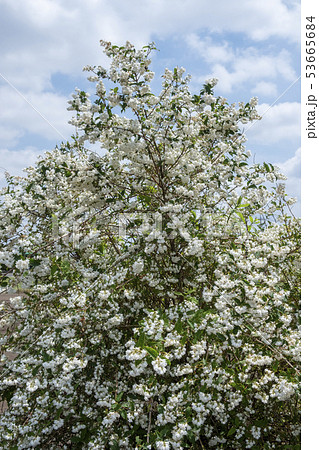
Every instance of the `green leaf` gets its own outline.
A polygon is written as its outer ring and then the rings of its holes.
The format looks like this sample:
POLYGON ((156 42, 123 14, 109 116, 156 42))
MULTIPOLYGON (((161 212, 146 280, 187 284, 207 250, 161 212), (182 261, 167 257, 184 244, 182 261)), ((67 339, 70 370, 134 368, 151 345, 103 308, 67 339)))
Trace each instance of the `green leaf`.
POLYGON ((119 403, 114 403, 112 404, 110 409, 113 411, 119 411, 121 409, 122 405, 119 403))
POLYGON ((159 353, 153 348, 146 346, 145 349, 153 358, 157 358, 159 353))
POLYGON ((142 332, 139 337, 137 342, 137 346, 141 348, 145 347, 144 346, 145 340, 145 333, 142 332))
POLYGON ((228 431, 227 436, 228 437, 232 435, 236 432, 237 428, 235 427, 233 427, 228 431))
POLYGON ((266 427, 268 423, 267 419, 261 419, 263 420, 259 420, 255 422, 255 425, 259 427, 266 427))
POLYGON ((125 410, 121 410, 120 413, 121 417, 125 420, 127 420, 127 412, 125 410))
POLYGON ((223 342, 225 342, 227 338, 222 334, 220 333, 216 333, 216 337, 223 342))
POLYGON ((181 345, 185 345, 185 343, 186 343, 188 339, 187 335, 184 335, 182 339, 181 340, 181 345))
POLYGON ((118 443, 115 441, 113 441, 110 447, 111 450, 119 450, 119 448, 120 448, 118 443))
POLYGON ((48 354, 44 351, 43 354, 43 360, 46 362, 50 361, 51 359, 50 355, 48 354))
POLYGON ((55 264, 52 264, 51 269, 51 276, 53 276, 58 269, 58 268, 57 264, 53 263, 55 264))
POLYGON ((182 319, 178 319, 178 320, 175 325, 175 330, 179 333, 181 333, 183 329, 183 324, 181 320, 182 319))
POLYGON ((238 211, 236 211, 236 213, 244 223, 246 223, 245 220, 245 219, 242 213, 238 211))
POLYGON ((39 372, 40 366, 36 366, 38 367, 33 368, 32 373, 33 377, 34 376, 39 372))
POLYGON ((26 191, 28 193, 29 193, 31 189, 34 184, 34 182, 32 182, 27 186, 26 191))
POLYGON ((115 399, 118 403, 122 398, 124 393, 123 391, 121 392, 120 393, 116 395, 115 399))

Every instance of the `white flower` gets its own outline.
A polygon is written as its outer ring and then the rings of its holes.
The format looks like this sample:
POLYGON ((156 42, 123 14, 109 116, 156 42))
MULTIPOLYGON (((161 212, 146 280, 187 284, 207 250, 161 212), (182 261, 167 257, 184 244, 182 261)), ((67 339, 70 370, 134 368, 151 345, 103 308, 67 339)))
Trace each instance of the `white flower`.
POLYGON ((139 104, 138 100, 135 98, 130 98, 129 103, 128 101, 128 105, 131 109, 136 110, 138 108, 139 104))
POLYGON ((170 443, 167 441, 157 441, 156 444, 156 449, 159 450, 170 450, 171 446, 170 448, 170 443))
POLYGON ((104 85, 102 81, 101 80, 97 83, 96 87, 96 91, 97 95, 101 96, 102 97, 106 92, 105 86, 104 85))
POLYGON ((272 387, 269 393, 271 397, 276 398, 280 401, 284 401, 287 400, 295 393, 296 389, 296 384, 291 382, 289 382, 283 378, 281 378, 281 379, 277 384, 272 387))
POLYGON ((211 302, 214 295, 214 293, 213 292, 209 290, 205 287, 203 291, 203 299, 206 303, 210 303, 211 302))
POLYGON ((27 259, 25 260, 18 260, 15 265, 16 265, 16 267, 20 270, 27 270, 29 267, 29 260, 27 259))
POLYGON ((142 259, 139 259, 133 264, 132 268, 134 273, 136 274, 140 274, 143 270, 144 267, 144 263, 142 259))
POLYGON ((203 242, 197 238, 193 238, 189 243, 185 253, 187 255, 193 255, 200 256, 202 255, 204 251, 203 246, 203 242))
POLYGON ((134 361, 143 359, 147 354, 147 351, 138 347, 134 347, 127 350, 125 355, 127 360, 134 361))
POLYGON ((159 358, 161 357, 157 357, 156 360, 152 361, 152 365, 154 369, 155 372, 161 375, 163 375, 166 371, 167 365, 167 361, 164 359, 159 358))
POLYGON ((154 77, 155 73, 151 71, 150 71, 146 73, 145 72, 144 77, 145 81, 149 81, 148 82, 152 80, 154 77))
POLYGON ((214 97, 210 94, 205 93, 203 97, 204 102, 208 105, 212 105, 211 104, 216 102, 216 98, 214 97))
POLYGON ((205 354, 207 346, 207 342, 204 340, 203 340, 191 346, 190 353, 192 357, 192 360, 198 360, 201 356, 205 354))
POLYGON ((26 387, 27 391, 32 392, 36 391, 40 386, 40 383, 38 379, 33 379, 29 381, 28 380, 26 387))
POLYGON ((217 85, 218 81, 218 78, 210 78, 206 80, 205 83, 205 84, 209 84, 213 87, 217 85))

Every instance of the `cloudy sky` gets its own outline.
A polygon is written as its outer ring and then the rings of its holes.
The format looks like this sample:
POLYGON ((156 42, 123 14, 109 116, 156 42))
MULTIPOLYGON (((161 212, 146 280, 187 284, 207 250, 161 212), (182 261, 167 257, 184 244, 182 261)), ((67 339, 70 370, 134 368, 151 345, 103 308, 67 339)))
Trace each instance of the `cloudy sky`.
MULTIPOLYGON (((87 90, 89 86, 82 66, 108 63, 99 45, 100 38, 122 45, 128 40, 139 46, 154 41, 161 52, 154 54, 153 69, 159 76, 165 67, 183 66, 192 76, 191 89, 195 92, 208 77, 217 77, 219 81, 214 94, 225 96, 229 102, 248 101, 253 95, 259 98, 259 112, 265 116, 247 131, 247 146, 251 151, 255 162, 267 161, 280 166, 288 177, 286 184, 288 194, 300 197, 300 2, 293 0, 269 0, 265 1, 247 0, 122 0, 0 0, 0 185, 4 185, 4 170, 17 175, 25 167, 34 163, 37 155, 68 139, 74 131, 68 123, 72 114, 66 110, 68 100, 76 87, 87 90)), ((294 208, 295 215, 300 215, 300 202, 294 208)))

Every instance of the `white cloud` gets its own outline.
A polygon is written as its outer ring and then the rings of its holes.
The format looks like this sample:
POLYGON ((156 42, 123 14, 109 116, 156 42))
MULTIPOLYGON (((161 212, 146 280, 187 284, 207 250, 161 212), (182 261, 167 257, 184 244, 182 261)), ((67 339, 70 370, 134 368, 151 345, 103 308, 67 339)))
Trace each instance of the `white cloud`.
POLYGON ((293 207, 293 211, 296 216, 300 217, 300 213, 301 185, 301 148, 299 147, 296 151, 293 157, 290 158, 283 162, 276 164, 287 177, 287 180, 285 181, 286 189, 286 193, 291 197, 296 197, 298 201, 293 207))
POLYGON ((280 167, 284 174, 288 177, 292 177, 300 179, 301 161, 301 148, 299 147, 296 151, 294 155, 294 156, 283 162, 279 163, 275 164, 280 167))
POLYGON ((19 140, 23 137, 24 134, 21 128, 14 127, 13 125, 7 125, 1 124, 0 127, 0 145, 4 146, 5 147, 13 147, 18 144, 19 140))
MULTIPOLYGON (((187 38, 187 42, 191 48, 197 52, 207 63, 211 65, 211 76, 217 77, 220 80, 218 88, 224 93, 228 93, 247 82, 251 83, 256 82, 253 92, 254 94, 258 87, 261 89, 260 95, 265 92, 269 95, 277 91, 273 80, 280 79, 289 81, 293 81, 297 76, 292 66, 291 56, 288 51, 283 49, 278 54, 267 53, 263 50, 258 50, 254 47, 243 47, 232 48, 226 41, 222 44, 214 44, 210 37, 201 38, 192 32, 187 38), (272 81, 265 81, 270 79, 272 81)), ((199 77, 198 81, 204 81, 204 77, 199 77)), ((205 78, 209 77, 206 74, 205 78)))
POLYGON ((65 140, 73 133, 74 129, 68 123, 72 114, 66 110, 67 106, 67 98, 60 95, 48 92, 26 92, 23 94, 25 98, 9 86, 9 90, 2 85, 0 92, 2 107, 0 111, 0 120, 2 133, 0 133, 0 147, 11 147, 17 144, 18 140, 22 138, 27 133, 32 133, 47 139, 60 140, 65 140))
POLYGON ((267 97, 275 97, 278 95, 277 88, 275 84, 275 83, 263 81, 259 81, 251 91, 253 94, 262 96, 267 97))
POLYGON ((233 50, 230 46, 228 42, 225 42, 221 45, 214 45, 212 40, 209 36, 201 38, 196 33, 192 33, 187 36, 186 41, 190 47, 196 50, 203 58, 206 62, 211 63, 218 63, 222 62, 224 63, 231 62, 235 59, 235 54, 233 50))
POLYGON ((271 107, 265 103, 257 106, 258 113, 263 116, 261 121, 254 122, 252 125, 248 125, 246 133, 250 144, 263 143, 272 144, 284 141, 295 142, 299 140, 300 136, 300 103, 296 102, 283 102, 271 107))
POLYGON ((9 172, 10 175, 19 176, 23 176, 24 174, 23 169, 30 166, 34 164, 36 160, 40 153, 38 149, 34 147, 28 147, 19 151, 5 149, 5 148, 0 149, 0 187, 6 186, 5 176, 5 172, 9 172))
MULTIPOLYGON (((272 36, 279 37, 291 42, 299 41, 299 4, 292 4, 289 8, 280 0, 271 0, 260 2, 249 0, 221 2, 214 2, 207 0, 177 0, 173 2, 169 0, 122 0, 118 3, 107 0, 70 0, 66 2, 59 0, 3 0, 0 5, 3 25, 0 35, 3 44, 1 50, 2 70, 14 84, 21 88, 32 85, 34 90, 49 86, 50 74, 55 71, 66 73, 78 73, 85 64, 100 63, 106 59, 101 54, 98 44, 100 38, 123 43, 128 39, 137 44, 146 43, 153 39, 164 38, 174 35, 184 35, 206 29, 209 33, 220 32, 238 32, 254 39, 266 39, 272 36)), ((227 58, 227 45, 222 55, 227 58)), ((222 49, 215 48, 215 54, 222 49)))
POLYGON ((129 18, 128 22, 131 27, 140 26, 147 30, 151 30, 157 35, 163 37, 168 34, 189 32, 205 28, 211 32, 218 32, 227 31, 244 33, 251 38, 261 40, 276 36, 295 42, 299 40, 300 5, 296 3, 286 6, 282 0, 269 0, 265 2, 259 2, 251 0, 243 0, 239 2, 235 0, 230 0, 226 2, 215 2, 207 0, 174 0, 147 0, 139 1, 137 6, 136 1, 128 1, 117 2, 114 10, 129 18))
MULTIPOLYGON (((246 3, 247 10, 250 6, 250 12, 254 17, 253 23, 250 29, 249 33, 253 39, 262 40, 274 35, 282 37, 286 36, 295 41, 300 38, 292 38, 292 34, 299 34, 300 24, 300 6, 299 2, 290 3, 291 7, 290 9, 281 1, 273 0, 269 0, 266 2, 257 2, 253 0, 248 0, 246 3)), ((252 17, 251 15, 248 20, 252 17)))

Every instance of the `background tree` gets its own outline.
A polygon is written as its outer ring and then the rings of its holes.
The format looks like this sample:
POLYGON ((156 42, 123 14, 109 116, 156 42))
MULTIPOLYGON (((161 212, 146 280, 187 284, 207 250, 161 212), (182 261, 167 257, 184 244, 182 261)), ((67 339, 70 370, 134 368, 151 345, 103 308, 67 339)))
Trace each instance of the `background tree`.
POLYGON ((88 67, 90 81, 96 83, 96 95, 93 103, 86 92, 77 90, 70 104, 78 132, 72 144, 67 143, 40 158, 22 179, 8 177, 8 187, 2 191, 0 228, 2 284, 9 291, 19 286, 25 293, 2 307, 3 322, 9 328, 2 340, 2 396, 8 403, 8 409, 0 418, 1 448, 91 448, 131 449, 235 448, 299 448, 299 259, 300 221, 285 212, 293 200, 286 198, 278 169, 270 164, 249 164, 249 153, 245 148, 242 124, 258 119, 255 97, 249 102, 229 105, 224 98, 214 96, 215 79, 207 81, 198 95, 191 95, 188 86, 190 76, 184 77, 184 69, 164 70, 161 93, 152 93, 150 83, 154 75, 150 70, 152 44, 137 50, 128 42, 123 48, 101 41, 105 53, 111 59, 110 68, 88 67), (85 148, 86 141, 102 149, 102 156, 85 148), (15 361, 7 361, 4 354, 8 350, 19 352, 15 361))

